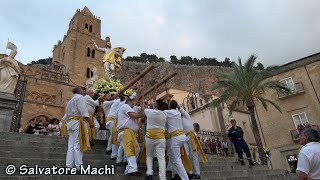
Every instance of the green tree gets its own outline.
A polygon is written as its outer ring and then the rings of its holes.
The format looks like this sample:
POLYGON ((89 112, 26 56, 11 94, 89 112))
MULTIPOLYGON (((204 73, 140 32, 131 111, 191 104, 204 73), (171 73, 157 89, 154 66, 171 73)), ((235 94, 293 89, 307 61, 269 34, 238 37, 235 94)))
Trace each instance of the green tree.
POLYGON ((259 70, 264 70, 264 65, 261 63, 257 63, 257 67, 255 67, 259 70))
POLYGON ((213 90, 223 90, 221 94, 218 98, 213 101, 215 106, 219 106, 222 102, 231 102, 230 112, 231 112, 237 107, 246 106, 250 114, 251 119, 252 123, 252 128, 253 132, 261 159, 261 163, 266 166, 267 162, 263 147, 255 115, 255 111, 256 103, 261 102, 265 110, 267 110, 267 105, 268 103, 272 105, 280 112, 282 111, 279 106, 274 103, 274 102, 263 97, 266 91, 273 90, 281 93, 290 94, 290 89, 286 88, 283 84, 278 81, 267 81, 266 78, 270 77, 275 69, 271 67, 268 69, 258 72, 254 66, 257 57, 255 55, 251 55, 243 66, 239 57, 239 64, 233 63, 234 70, 230 72, 225 73, 221 73, 217 75, 218 80, 213 86, 213 90))
POLYGON ((178 60, 176 56, 172 55, 171 57, 170 55, 170 62, 174 64, 178 64, 178 60))

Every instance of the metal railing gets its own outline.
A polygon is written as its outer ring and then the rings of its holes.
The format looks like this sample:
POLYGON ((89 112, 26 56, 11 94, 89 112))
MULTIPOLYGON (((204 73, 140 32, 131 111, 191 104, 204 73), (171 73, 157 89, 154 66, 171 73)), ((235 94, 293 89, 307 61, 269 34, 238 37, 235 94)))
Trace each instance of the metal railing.
POLYGON ((305 92, 304 87, 302 82, 298 82, 297 84, 296 82, 294 88, 291 92, 291 94, 280 93, 279 91, 278 96, 280 99, 283 98, 289 97, 294 95, 301 94, 305 92))

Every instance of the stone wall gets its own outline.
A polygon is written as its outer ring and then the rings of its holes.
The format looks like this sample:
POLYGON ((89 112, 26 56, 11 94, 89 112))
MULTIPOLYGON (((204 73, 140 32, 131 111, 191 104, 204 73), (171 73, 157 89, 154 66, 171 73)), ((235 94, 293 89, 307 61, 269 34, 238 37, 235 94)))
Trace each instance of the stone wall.
MULTIPOLYGON (((196 92, 202 95, 211 95, 214 93, 211 89, 212 84, 216 81, 216 77, 217 73, 222 72, 230 71, 231 68, 212 66, 196 66, 178 65, 174 65, 168 62, 161 63, 156 63, 156 68, 147 75, 144 81, 146 87, 150 87, 153 79, 159 81, 167 75, 177 71, 177 75, 169 81, 166 85, 166 89, 175 89, 190 92, 196 92)), ((122 68, 121 72, 116 77, 120 79, 122 83, 126 84, 128 82, 134 77, 141 71, 149 65, 145 63, 127 62, 125 60, 122 64, 122 68)), ((159 94, 166 90, 164 85, 157 90, 153 92, 151 96, 159 94)))

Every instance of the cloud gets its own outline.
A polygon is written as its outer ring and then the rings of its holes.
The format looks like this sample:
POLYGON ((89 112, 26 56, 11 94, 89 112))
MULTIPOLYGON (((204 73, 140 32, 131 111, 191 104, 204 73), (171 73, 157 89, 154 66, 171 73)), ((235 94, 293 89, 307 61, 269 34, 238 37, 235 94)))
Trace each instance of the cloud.
POLYGON ((113 46, 123 46, 127 48, 125 56, 139 55, 144 52, 167 58, 171 55, 198 57, 214 57, 220 61, 227 57, 235 61, 239 55, 244 60, 252 53, 258 54, 258 61, 266 65, 287 63, 320 51, 318 43, 320 39, 320 25, 316 17, 320 17, 320 13, 317 9, 320 5, 320 1, 316 0, 301 1, 297 0, 263 0, 223 1, 204 0, 200 1, 189 0, 179 1, 155 0, 151 1, 145 0, 138 1, 118 0, 102 1, 79 0, 79 2, 50 0, 46 1, 31 0, 27 1, 12 0, 2 2, 0 9, 0 52, 5 49, 5 45, 8 37, 18 46, 18 52, 17 59, 25 63, 38 59, 52 56, 52 48, 67 32, 69 22, 77 9, 82 9, 86 4, 93 14, 101 18, 101 37, 111 36, 113 46))

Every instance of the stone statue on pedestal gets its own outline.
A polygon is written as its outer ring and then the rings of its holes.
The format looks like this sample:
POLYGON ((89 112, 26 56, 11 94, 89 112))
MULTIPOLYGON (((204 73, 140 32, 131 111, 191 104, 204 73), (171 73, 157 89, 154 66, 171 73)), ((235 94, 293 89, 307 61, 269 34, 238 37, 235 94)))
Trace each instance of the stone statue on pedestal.
POLYGON ((230 112, 228 108, 226 103, 223 103, 223 113, 222 111, 224 122, 227 130, 227 128, 228 128, 230 124, 229 120, 231 115, 230 116, 230 112))
POLYGON ((92 77, 86 81, 86 88, 89 89, 93 89, 93 87, 95 83, 98 79, 97 70, 98 69, 94 67, 92 71, 93 75, 93 77, 92 77))
POLYGON ((17 52, 17 48, 13 43, 9 42, 8 41, 7 48, 8 49, 12 50, 11 51, 9 56, 4 58, 0 59, 0 92, 3 92, 13 94, 18 81, 20 72, 20 68, 17 61, 13 58, 16 56, 17 52))

